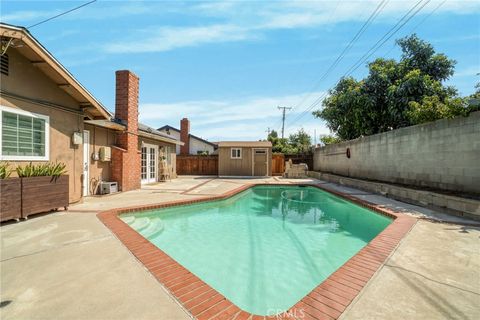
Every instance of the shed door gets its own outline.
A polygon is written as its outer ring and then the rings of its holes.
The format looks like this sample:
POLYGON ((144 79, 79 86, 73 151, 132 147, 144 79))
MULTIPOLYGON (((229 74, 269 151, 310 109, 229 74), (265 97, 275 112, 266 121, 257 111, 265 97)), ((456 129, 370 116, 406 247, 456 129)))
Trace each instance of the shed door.
POLYGON ((268 174, 268 149, 254 149, 253 158, 254 170, 253 175, 256 176, 267 176, 268 174))

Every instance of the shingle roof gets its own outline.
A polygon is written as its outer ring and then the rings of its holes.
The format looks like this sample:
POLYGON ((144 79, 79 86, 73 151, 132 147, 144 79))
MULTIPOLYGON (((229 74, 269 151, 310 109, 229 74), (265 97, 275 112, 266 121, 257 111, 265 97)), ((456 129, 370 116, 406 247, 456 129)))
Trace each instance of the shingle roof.
POLYGON ((143 132, 155 135, 164 139, 171 140, 178 142, 180 142, 180 140, 172 136, 159 131, 147 125, 140 123, 138 123, 138 130, 143 132))

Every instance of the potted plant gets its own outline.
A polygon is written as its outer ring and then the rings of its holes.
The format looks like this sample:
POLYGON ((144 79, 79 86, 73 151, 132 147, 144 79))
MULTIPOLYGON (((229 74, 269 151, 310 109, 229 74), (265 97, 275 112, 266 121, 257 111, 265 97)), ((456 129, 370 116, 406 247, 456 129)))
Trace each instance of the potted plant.
POLYGON ((21 180, 21 190, 22 204, 21 217, 26 218, 32 214, 54 210, 63 207, 67 209, 69 202, 69 180, 65 169, 66 165, 63 163, 47 163, 34 165, 31 163, 23 167, 17 167, 16 171, 21 180))
POLYGON ((8 162, 0 162, 0 221, 4 221, 14 219, 18 220, 21 216, 21 180, 17 177, 10 177, 12 172, 15 171, 11 167, 8 162))

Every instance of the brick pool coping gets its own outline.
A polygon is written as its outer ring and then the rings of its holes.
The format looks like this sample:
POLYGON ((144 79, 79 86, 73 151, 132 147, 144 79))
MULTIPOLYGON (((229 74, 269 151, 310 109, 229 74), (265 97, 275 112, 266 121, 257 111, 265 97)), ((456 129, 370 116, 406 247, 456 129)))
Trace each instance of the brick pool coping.
POLYGON ((97 216, 149 271, 192 316, 199 320, 216 319, 254 320, 259 319, 337 319, 344 311, 383 264, 416 222, 415 218, 343 193, 323 187, 319 184, 296 184, 261 183, 245 185, 218 196, 211 196, 188 200, 179 200, 150 205, 113 209, 98 213, 97 216), (245 190, 258 185, 290 186, 297 185, 310 186, 318 188, 350 201, 386 216, 393 218, 393 222, 356 254, 286 312, 277 315, 267 316, 260 316, 249 313, 241 309, 150 242, 121 220, 118 215, 123 213, 134 212, 191 204, 202 202, 226 199, 245 190))

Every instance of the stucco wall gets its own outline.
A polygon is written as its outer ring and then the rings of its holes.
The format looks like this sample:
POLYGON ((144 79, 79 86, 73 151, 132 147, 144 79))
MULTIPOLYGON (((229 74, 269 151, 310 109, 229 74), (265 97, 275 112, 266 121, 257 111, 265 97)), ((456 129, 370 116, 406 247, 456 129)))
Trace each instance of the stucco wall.
POLYGON ((317 148, 314 155, 314 170, 356 178, 361 178, 379 181, 465 192, 480 193, 480 112, 476 112, 467 117, 460 117, 453 119, 446 119, 419 125, 404 128, 323 147, 317 148), (346 148, 350 148, 351 158, 346 157, 346 148))
MULTIPOLYGON (((50 116, 50 148, 49 161, 56 162, 64 162, 69 175, 70 202, 78 201, 81 197, 82 162, 83 152, 82 146, 75 146, 71 144, 71 137, 74 131, 83 131, 83 118, 77 102, 66 93, 14 49, 9 49, 9 76, 1 75, 0 79, 2 91, 29 98, 47 101, 57 105, 65 109, 44 106, 27 100, 15 98, 4 95, 0 95, 0 104, 4 106, 50 116)), ((25 165, 31 161, 8 161, 13 165, 25 165)))
POLYGON ((87 124, 84 125, 84 130, 88 130, 90 133, 90 146, 89 150, 90 168, 89 174, 90 184, 90 194, 98 194, 98 185, 100 181, 111 181, 111 169, 112 161, 107 161, 103 162, 101 161, 93 160, 92 156, 94 153, 98 155, 100 147, 110 147, 115 144, 116 132, 113 130, 87 124))

